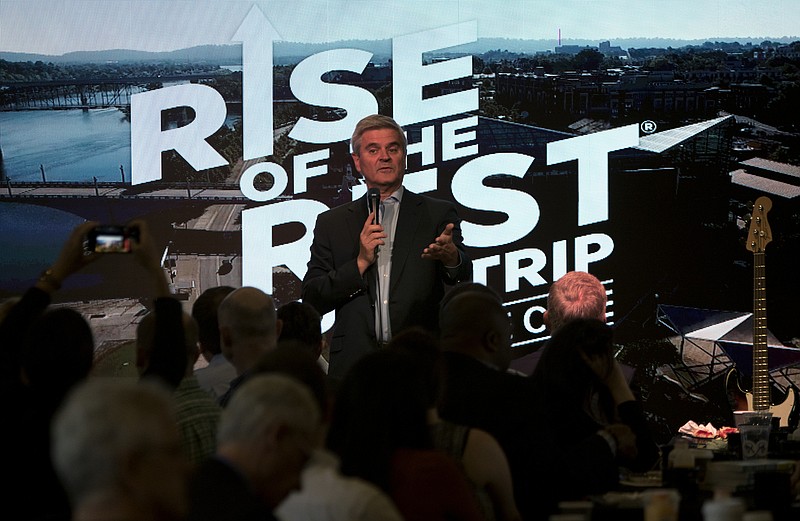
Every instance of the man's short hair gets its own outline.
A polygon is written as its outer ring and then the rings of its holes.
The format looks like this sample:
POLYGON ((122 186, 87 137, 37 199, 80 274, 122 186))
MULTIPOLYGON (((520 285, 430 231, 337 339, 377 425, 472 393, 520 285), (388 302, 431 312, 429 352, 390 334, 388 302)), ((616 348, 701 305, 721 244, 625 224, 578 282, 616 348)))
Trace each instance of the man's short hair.
POLYGON ((52 456, 54 467, 74 505, 99 490, 105 490, 122 479, 126 460, 140 452, 147 453, 169 448, 179 439, 171 394, 166 388, 153 381, 122 378, 90 378, 77 386, 69 395, 53 420, 52 429, 52 456))
POLYGON ((288 427, 296 434, 311 441, 320 424, 320 410, 309 389, 293 377, 275 373, 253 374, 239 387, 222 414, 217 436, 219 444, 240 442, 249 443, 254 442, 273 426, 284 425, 288 427))
POLYGON ((86 319, 77 311, 71 308, 55 308, 47 311, 36 319, 26 338, 26 348, 22 350, 20 362, 31 385, 38 389, 47 389, 46 393, 62 396, 75 384, 88 376, 92 368, 94 353, 93 333, 86 319))
POLYGON ((597 277, 588 273, 579 271, 573 271, 566 274, 552 284, 547 299, 547 308, 550 331, 555 332, 566 323, 574 319, 596 319, 606 322, 606 308, 607 298, 605 289, 597 277))
POLYGON ((199 330, 199 341, 203 348, 215 355, 221 353, 220 338, 220 333, 218 323, 217 312, 219 305, 225 297, 236 288, 229 286, 216 286, 206 290, 197 298, 192 307, 191 314, 197 322, 199 330))
POLYGON ((323 417, 327 422, 329 411, 329 402, 330 394, 326 380, 326 375, 314 356, 308 351, 306 347, 295 340, 279 342, 276 348, 264 354, 253 369, 251 374, 280 374, 294 378, 305 385, 311 392, 318 406, 323 417))
POLYGON ((490 287, 481 283, 473 281, 462 281, 451 287, 442 298, 439 305, 440 321, 441 319, 441 315, 448 303, 456 297, 463 293, 470 292, 476 292, 483 293, 494 298, 498 303, 503 304, 503 300, 501 296, 497 291, 490 287))
POLYGON ((279 306, 277 310, 277 318, 281 320, 282 326, 279 341, 284 341, 295 340, 315 350, 320 348, 322 340, 321 321, 321 317, 314 307, 305 302, 297 301, 292 301, 279 306))
POLYGON ((508 324, 508 315, 501 302, 493 292, 483 290, 467 289, 453 296, 442 309, 440 313, 440 336, 444 340, 454 337, 459 337, 473 335, 481 336, 489 329, 496 326, 508 324))
POLYGON ((351 138, 351 146, 353 154, 360 155, 360 149, 361 139, 365 131, 383 129, 393 129, 398 133, 401 145, 405 154, 407 147, 407 140, 404 132, 401 126, 392 118, 388 116, 378 114, 374 114, 366 117, 359 121, 355 128, 351 138))
MULTIPOLYGON (((156 340, 156 312, 151 312, 144 316, 140 321, 136 329, 136 344, 137 348, 148 355, 152 354, 156 340)), ((199 353, 198 348, 198 325, 194 317, 185 312, 182 312, 182 323, 186 355, 192 364, 197 358, 199 353)))

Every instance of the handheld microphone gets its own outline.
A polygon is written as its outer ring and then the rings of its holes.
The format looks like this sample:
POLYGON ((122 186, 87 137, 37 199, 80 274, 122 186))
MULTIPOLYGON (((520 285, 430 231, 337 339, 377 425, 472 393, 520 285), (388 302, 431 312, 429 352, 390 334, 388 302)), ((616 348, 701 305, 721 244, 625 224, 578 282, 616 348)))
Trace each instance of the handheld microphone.
POLYGON ((375 213, 374 217, 373 224, 379 224, 380 204, 380 190, 377 188, 370 188, 367 193, 369 209, 370 211, 375 213))

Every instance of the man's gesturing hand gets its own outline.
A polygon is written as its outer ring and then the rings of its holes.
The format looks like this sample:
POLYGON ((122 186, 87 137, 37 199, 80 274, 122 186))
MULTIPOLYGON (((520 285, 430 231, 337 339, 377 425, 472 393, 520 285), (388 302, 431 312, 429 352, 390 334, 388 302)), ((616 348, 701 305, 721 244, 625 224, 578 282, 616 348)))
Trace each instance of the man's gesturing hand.
POLYGON ((438 237, 428 247, 423 250, 422 258, 441 261, 445 266, 452 267, 459 265, 459 254, 457 248, 453 242, 452 235, 454 227, 454 223, 449 223, 438 237))

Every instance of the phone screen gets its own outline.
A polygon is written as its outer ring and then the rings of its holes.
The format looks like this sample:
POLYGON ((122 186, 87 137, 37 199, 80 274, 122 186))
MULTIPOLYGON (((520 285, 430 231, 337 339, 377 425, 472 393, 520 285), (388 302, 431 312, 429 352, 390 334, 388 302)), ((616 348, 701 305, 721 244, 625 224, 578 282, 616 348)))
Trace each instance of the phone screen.
POLYGON ((107 234, 97 234, 94 251, 100 253, 125 252, 130 252, 130 239, 121 235, 107 234))
POLYGON ((131 235, 125 227, 108 225, 110 226, 99 226, 90 232, 87 239, 87 250, 91 252, 100 253, 129 253, 131 250, 131 235))

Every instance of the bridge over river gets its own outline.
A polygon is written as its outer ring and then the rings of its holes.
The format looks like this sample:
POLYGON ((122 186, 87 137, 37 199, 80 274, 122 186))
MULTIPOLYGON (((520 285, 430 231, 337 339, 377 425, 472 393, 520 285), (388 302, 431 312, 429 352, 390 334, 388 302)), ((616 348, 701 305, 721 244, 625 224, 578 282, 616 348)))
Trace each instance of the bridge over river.
MULTIPOLYGON (((202 73, 131 77, 74 79, 16 82, 6 82, 0 92, 0 111, 36 110, 41 109, 72 109, 79 108, 86 109, 116 107, 121 108, 129 106, 131 95, 147 90, 153 86, 168 83, 182 83, 216 79, 225 75, 217 71, 202 73)), ((230 104, 241 105, 241 100, 229 100, 230 104)))
POLYGON ((241 251, 239 230, 230 225, 244 206, 252 201, 244 196, 238 186, 233 184, 194 184, 148 183, 132 187, 129 183, 99 182, 95 183, 67 182, 51 182, 43 183, 6 181, 5 186, 0 189, 0 202, 32 204, 61 210, 92 221, 122 223, 138 217, 156 216, 153 220, 180 223, 200 218, 209 207, 216 206, 238 209, 237 215, 227 217, 225 226, 211 227, 217 229, 175 229, 176 234, 185 239, 185 251, 203 254, 223 253, 233 254, 241 251))
POLYGON ((78 199, 84 202, 100 199, 112 199, 119 201, 128 199, 173 200, 193 200, 222 203, 240 203, 250 201, 241 191, 238 184, 222 183, 172 183, 156 182, 133 186, 129 183, 121 182, 72 182, 66 181, 44 182, 13 182, 7 179, 4 186, 0 191, 0 201, 13 201, 44 205, 59 208, 63 205, 68 204, 68 200, 78 199))

